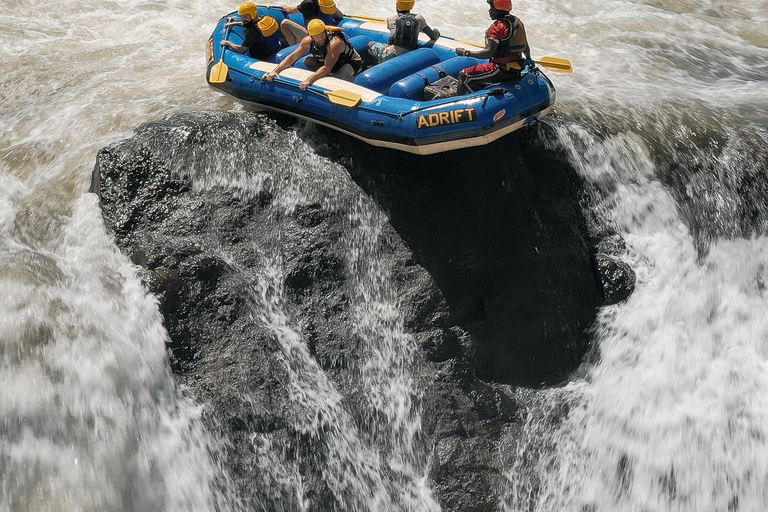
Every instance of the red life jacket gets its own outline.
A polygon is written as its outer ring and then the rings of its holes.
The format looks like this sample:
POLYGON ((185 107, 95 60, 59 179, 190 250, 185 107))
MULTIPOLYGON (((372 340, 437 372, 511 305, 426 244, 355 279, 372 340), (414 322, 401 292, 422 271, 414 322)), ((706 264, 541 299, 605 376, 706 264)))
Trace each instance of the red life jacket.
POLYGON ((491 61, 498 64, 505 64, 514 61, 520 61, 524 59, 523 54, 527 47, 527 39, 524 26, 521 21, 510 14, 498 20, 509 24, 509 35, 505 38, 499 41, 498 47, 491 61))

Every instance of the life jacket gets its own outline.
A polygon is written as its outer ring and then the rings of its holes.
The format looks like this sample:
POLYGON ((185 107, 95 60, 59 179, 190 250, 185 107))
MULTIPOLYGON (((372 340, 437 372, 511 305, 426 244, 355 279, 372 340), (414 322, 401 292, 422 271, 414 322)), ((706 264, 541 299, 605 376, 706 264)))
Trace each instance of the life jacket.
POLYGON ((523 60, 523 53, 527 47, 527 40, 524 25, 514 16, 510 14, 499 19, 509 24, 509 36, 500 41, 496 51, 490 61, 500 64, 505 64, 514 61, 519 61, 523 60))
POLYGON ((273 18, 265 15, 258 23, 259 29, 261 33, 263 42, 271 56, 282 48, 280 38, 279 22, 273 18))
POLYGON ((411 13, 403 13, 398 15, 396 22, 394 33, 390 35, 389 44, 405 48, 409 50, 413 50, 417 47, 420 30, 419 29, 419 24, 416 19, 416 15, 411 13))
POLYGON ((322 46, 318 46, 313 38, 309 51, 311 55, 317 58, 320 62, 325 63, 326 58, 329 46, 333 37, 340 37, 345 45, 345 50, 340 54, 338 59, 331 72, 336 72, 344 65, 348 63, 357 69, 355 62, 358 61, 362 64, 362 59, 343 32, 343 29, 335 29, 337 30, 327 32, 326 44, 322 46))
POLYGON ((319 3, 316 1, 313 3, 308 5, 303 2, 298 6, 299 11, 302 15, 304 19, 304 24, 305 28, 313 19, 320 19, 327 25, 331 25, 335 26, 339 24, 339 20, 335 18, 333 14, 325 14, 320 9, 319 3))
POLYGON ((246 41, 250 34, 253 39, 253 44, 250 46, 249 55, 254 58, 261 60, 266 60, 272 55, 281 49, 279 25, 275 19, 265 15, 257 24, 256 20, 244 25, 246 29, 246 41))

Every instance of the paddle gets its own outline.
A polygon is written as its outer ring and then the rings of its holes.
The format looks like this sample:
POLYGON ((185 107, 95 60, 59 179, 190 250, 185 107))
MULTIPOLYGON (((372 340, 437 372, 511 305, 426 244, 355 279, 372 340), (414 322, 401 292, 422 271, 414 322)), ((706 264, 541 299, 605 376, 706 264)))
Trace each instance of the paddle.
POLYGON ((360 94, 345 90, 329 90, 325 92, 331 102, 335 104, 347 107, 356 107, 361 103, 362 97, 360 94))
POLYGON ((388 21, 384 18, 367 16, 363 15, 346 15, 346 17, 363 21, 379 23, 385 23, 388 21))
MULTIPOLYGON (((315 88, 310 86, 306 90, 315 94, 327 96, 330 102, 337 105, 353 108, 359 105, 362 101, 362 97, 360 94, 350 91, 341 89, 337 90, 330 90, 320 91, 315 88)), ((294 83, 276 78, 272 81, 293 86, 298 86, 294 83)), ((262 77, 262 83, 266 80, 262 77)))
POLYGON ((536 61, 536 63, 550 70, 558 72, 570 73, 574 72, 570 61, 563 59, 551 57, 544 57, 540 60, 536 61))
MULTIPOLYGON (((227 65, 223 62, 225 51, 227 47, 222 45, 221 48, 221 53, 220 60, 212 66, 209 76, 209 82, 213 84, 220 84, 225 82, 228 76, 229 69, 227 65)), ((228 27, 223 40, 227 40, 231 30, 231 26, 228 27)))

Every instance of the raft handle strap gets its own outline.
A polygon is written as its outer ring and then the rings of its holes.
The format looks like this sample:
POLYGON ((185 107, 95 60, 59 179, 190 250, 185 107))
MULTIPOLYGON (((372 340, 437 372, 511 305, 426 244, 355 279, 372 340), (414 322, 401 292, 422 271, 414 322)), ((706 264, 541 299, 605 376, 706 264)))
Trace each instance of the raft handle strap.
POLYGON ((489 96, 495 96, 501 94, 499 91, 508 92, 507 90, 500 87, 490 90, 474 96, 468 95, 455 96, 444 102, 427 106, 425 106, 402 113, 396 115, 399 120, 407 116, 424 110, 443 106, 472 98, 478 98, 484 95, 484 100, 483 104, 484 106, 489 96))
POLYGON ((504 89, 500 87, 497 87, 487 92, 485 99, 483 101, 482 106, 484 107, 491 96, 496 96, 503 95, 507 93, 507 90, 504 89))

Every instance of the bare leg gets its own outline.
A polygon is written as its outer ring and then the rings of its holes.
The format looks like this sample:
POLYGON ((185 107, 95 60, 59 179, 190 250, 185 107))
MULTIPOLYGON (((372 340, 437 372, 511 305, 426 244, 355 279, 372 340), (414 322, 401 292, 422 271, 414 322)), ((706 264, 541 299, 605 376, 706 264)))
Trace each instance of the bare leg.
POLYGON ((300 42, 300 41, 309 34, 304 27, 293 21, 288 19, 286 19, 281 22, 281 30, 289 45, 294 45, 300 42))

